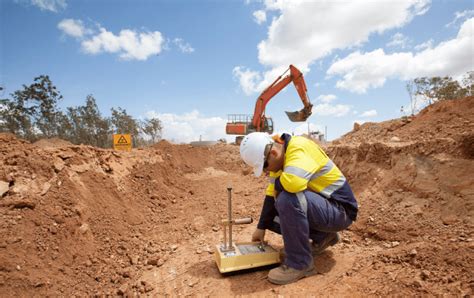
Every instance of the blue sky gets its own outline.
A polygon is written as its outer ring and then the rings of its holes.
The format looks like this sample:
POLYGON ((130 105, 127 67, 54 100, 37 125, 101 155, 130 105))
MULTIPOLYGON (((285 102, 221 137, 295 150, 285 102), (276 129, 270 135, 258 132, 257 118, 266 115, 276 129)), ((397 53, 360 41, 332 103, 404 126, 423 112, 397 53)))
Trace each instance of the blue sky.
MULTIPOLYGON (((92 93, 104 115, 109 115, 111 107, 121 107, 136 118, 158 117, 163 121, 165 138, 177 142, 187 142, 199 139, 213 140, 224 137, 227 114, 252 114, 259 93, 291 64, 303 71, 308 89, 308 95, 314 105, 313 114, 308 120, 310 128, 323 130, 327 127, 328 139, 334 139, 351 130, 354 122, 379 121, 400 117, 400 106, 408 108, 409 98, 405 88, 406 81, 421 76, 451 76, 459 78, 474 67, 473 49, 474 1, 444 1, 412 0, 382 1, 183 1, 147 1, 131 0, 109 1, 31 0, 0 0, 0 83, 5 89, 3 97, 21 88, 21 84, 30 84, 35 76, 47 73, 64 96, 61 107, 83 105, 87 95, 92 93)), ((308 123, 291 123, 283 112, 302 109, 302 105, 293 86, 290 85, 268 103, 266 114, 273 117, 277 131, 302 132, 307 131, 308 123)))

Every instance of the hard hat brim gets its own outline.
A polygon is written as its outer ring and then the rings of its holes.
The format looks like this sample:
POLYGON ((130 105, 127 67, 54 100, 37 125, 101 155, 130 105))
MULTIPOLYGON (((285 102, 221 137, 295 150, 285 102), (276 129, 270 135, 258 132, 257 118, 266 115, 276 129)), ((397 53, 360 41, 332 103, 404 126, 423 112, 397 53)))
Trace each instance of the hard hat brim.
POLYGON ((256 177, 260 177, 263 171, 263 163, 260 164, 254 167, 254 174, 256 177))

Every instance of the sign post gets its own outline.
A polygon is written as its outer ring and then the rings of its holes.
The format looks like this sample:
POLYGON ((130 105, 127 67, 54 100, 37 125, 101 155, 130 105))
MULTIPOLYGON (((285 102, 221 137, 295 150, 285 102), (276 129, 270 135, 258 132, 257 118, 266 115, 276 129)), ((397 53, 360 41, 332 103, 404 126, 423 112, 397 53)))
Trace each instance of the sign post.
POLYGON ((114 134, 113 137, 113 146, 115 150, 124 151, 131 151, 132 147, 132 142, 131 135, 129 134, 114 134))

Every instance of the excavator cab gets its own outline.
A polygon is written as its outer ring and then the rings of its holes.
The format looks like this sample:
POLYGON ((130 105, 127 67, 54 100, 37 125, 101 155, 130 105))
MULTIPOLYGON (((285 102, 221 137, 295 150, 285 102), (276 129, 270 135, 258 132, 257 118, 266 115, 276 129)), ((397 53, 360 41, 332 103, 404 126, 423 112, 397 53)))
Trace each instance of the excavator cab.
POLYGON ((273 119, 270 117, 265 117, 264 126, 264 127, 263 131, 268 133, 271 134, 273 133, 274 128, 273 123, 273 119))
MULTIPOLYGON (((244 136, 252 132, 259 131, 252 125, 252 115, 240 114, 228 114, 228 121, 226 125, 226 133, 232 135, 238 135, 234 141, 238 146, 244 137, 244 136)), ((263 124, 260 131, 265 132, 272 134, 274 129, 273 119, 270 117, 263 116, 262 122, 263 124)))
POLYGON ((246 135, 252 132, 259 131, 266 132, 270 134, 273 133, 274 128, 273 119, 270 117, 263 116, 262 121, 263 125, 262 125, 260 130, 258 130, 253 126, 252 121, 252 115, 240 114, 228 114, 228 121, 226 125, 226 133, 233 135, 246 135))

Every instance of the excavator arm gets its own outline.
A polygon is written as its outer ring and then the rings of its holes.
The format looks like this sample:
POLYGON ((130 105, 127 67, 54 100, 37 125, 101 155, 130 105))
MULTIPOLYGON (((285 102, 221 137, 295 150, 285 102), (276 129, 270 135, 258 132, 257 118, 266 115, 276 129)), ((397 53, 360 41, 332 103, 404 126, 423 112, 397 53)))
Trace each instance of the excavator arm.
POLYGON ((290 120, 294 122, 301 122, 306 120, 312 113, 312 105, 307 95, 307 89, 303 75, 297 68, 292 65, 289 65, 290 74, 284 77, 283 77, 288 70, 280 76, 268 87, 261 93, 257 100, 252 120, 252 124, 256 129, 256 131, 261 131, 262 126, 264 125, 265 117, 265 107, 272 98, 290 83, 293 82, 304 106, 302 110, 294 112, 286 112, 290 120))

